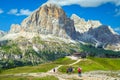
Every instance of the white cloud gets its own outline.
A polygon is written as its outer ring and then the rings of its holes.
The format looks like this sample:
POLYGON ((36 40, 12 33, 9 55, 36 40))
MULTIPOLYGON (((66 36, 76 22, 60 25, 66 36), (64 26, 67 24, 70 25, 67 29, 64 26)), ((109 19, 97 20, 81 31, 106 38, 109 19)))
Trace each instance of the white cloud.
POLYGON ((4 12, 1 8, 0 10, 0 14, 2 14, 4 12))
POLYGON ((118 27, 113 30, 117 31, 120 31, 120 27, 118 27))
POLYGON ((7 13, 10 14, 16 15, 18 11, 17 9, 12 9, 7 13))
POLYGON ((61 6, 70 5, 76 4, 81 6, 82 7, 96 7, 106 3, 112 3, 116 5, 116 6, 120 6, 120 0, 48 0, 48 2, 57 4, 61 6))
POLYGON ((116 9, 115 12, 115 16, 120 16, 120 9, 116 9))
POLYGON ((19 9, 11 9, 8 13, 8 14, 17 15, 15 16, 20 16, 24 15, 27 16, 31 14, 33 12, 28 9, 20 9, 20 11, 17 10, 19 9))
POLYGON ((117 27, 113 29, 117 32, 120 32, 120 27, 117 27))
POLYGON ((31 14, 33 12, 28 9, 25 10, 23 9, 20 10, 20 15, 27 15, 27 16, 31 14))

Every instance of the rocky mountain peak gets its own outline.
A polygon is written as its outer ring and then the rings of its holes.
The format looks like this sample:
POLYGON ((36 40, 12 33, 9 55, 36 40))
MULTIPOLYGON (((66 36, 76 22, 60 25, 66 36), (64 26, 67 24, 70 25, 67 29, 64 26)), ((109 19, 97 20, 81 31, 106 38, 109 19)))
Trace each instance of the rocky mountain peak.
POLYGON ((79 21, 85 22, 85 19, 84 18, 80 18, 78 15, 74 14, 72 14, 71 19, 75 21, 74 22, 75 24, 81 22, 79 21))
POLYGON ((85 19, 83 18, 81 18, 75 14, 74 13, 71 17, 71 18, 74 22, 74 24, 76 31, 81 32, 79 33, 84 33, 88 31, 89 31, 89 29, 98 27, 103 24, 99 23, 101 22, 96 20, 91 20, 85 21, 85 19))
POLYGON ((10 31, 12 32, 19 32, 23 31, 26 32, 30 32, 42 34, 48 35, 48 34, 60 37, 69 38, 73 38, 73 37, 75 38, 74 34, 75 36, 75 32, 74 23, 69 17, 68 19, 65 13, 60 6, 59 6, 55 4, 47 3, 45 4, 44 4, 39 8, 33 12, 30 16, 23 20, 23 21, 20 26, 19 31, 17 31, 18 29, 15 29, 18 27, 15 27, 20 25, 12 25, 12 27, 10 31))
POLYGON ((56 7, 61 9, 62 8, 58 5, 54 3, 48 2, 46 3, 45 3, 40 7, 43 7, 48 6, 46 7, 51 7, 55 8, 56 7))

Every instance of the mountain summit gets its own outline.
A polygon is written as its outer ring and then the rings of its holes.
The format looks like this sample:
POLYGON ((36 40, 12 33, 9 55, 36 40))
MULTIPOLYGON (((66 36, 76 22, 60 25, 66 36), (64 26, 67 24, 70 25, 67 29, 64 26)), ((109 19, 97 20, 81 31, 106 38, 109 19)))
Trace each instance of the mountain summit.
MULTIPOLYGON (((15 34, 13 35, 15 36, 10 38, 15 38, 19 35, 15 35, 19 33, 20 33, 20 37, 22 33, 24 35, 21 36, 25 36, 23 33, 29 33, 26 36, 28 37, 35 37, 33 36, 37 34, 40 35, 46 35, 44 36, 50 35, 52 38, 53 36, 58 37, 64 39, 68 39, 80 41, 84 41, 82 42, 93 44, 95 46, 99 44, 100 46, 102 43, 102 47, 106 48, 107 49, 119 51, 120 49, 120 35, 116 34, 113 29, 108 26, 103 25, 100 21, 96 20, 91 20, 85 21, 85 19, 83 18, 81 18, 75 14, 72 15, 71 18, 68 18, 65 13, 61 7, 55 4, 51 3, 46 3, 41 6, 41 7, 36 10, 28 17, 22 21, 21 25, 16 24, 12 24, 10 31, 10 33, 14 33, 11 35, 15 34), (116 46, 115 48, 111 47, 108 48, 108 45, 115 46, 116 46)), ((3 41, 6 37, 8 40, 9 36, 7 36, 2 39, 3 41)))
POLYGON ((12 25, 10 32, 22 32, 20 31, 28 32, 32 32, 42 34, 48 35, 49 34, 60 37, 67 38, 75 38, 75 32, 74 23, 69 17, 68 19, 65 13, 60 6, 55 5, 57 4, 45 3, 47 4, 44 4, 30 15, 30 16, 23 20, 24 21, 20 24, 22 25, 12 25))

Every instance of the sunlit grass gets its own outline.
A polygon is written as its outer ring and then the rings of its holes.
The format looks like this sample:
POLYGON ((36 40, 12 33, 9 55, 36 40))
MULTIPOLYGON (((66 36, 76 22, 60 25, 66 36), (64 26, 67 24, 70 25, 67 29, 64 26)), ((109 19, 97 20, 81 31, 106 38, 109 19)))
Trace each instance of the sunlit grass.
MULTIPOLYGON (((74 72, 77 73, 77 68, 80 67, 82 68, 82 72, 85 72, 99 70, 103 70, 107 71, 105 70, 110 71, 120 70, 120 59, 106 58, 88 58, 90 59, 85 59, 76 64, 72 66, 74 68, 74 72)), ((65 73, 66 73, 66 71, 69 66, 65 66, 67 65, 63 66, 60 68, 59 69, 60 72, 65 73)))
POLYGON ((77 60, 73 60, 69 58, 65 57, 64 58, 56 59, 58 60, 54 61, 55 64, 66 65, 70 64, 76 61, 77 60))
POLYGON ((55 61, 47 63, 36 65, 38 66, 30 66, 18 67, 6 70, 2 71, 2 73, 0 73, 1 74, 10 74, 23 73, 28 73, 41 72, 46 72, 57 66, 62 64, 63 65, 67 65, 72 63, 76 61, 74 60, 69 59, 71 58, 64 57, 66 58, 62 58, 58 59, 55 61))

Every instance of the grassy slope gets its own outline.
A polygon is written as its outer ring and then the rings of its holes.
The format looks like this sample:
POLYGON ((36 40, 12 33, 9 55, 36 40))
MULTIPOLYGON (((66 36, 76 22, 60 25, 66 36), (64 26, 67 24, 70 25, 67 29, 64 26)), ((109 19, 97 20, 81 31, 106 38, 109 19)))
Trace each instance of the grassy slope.
POLYGON ((76 61, 77 60, 71 60, 70 58, 64 57, 66 58, 62 58, 55 60, 57 61, 54 61, 55 64, 66 65, 70 64, 76 61))
POLYGON ((64 57, 66 58, 61 58, 56 60, 56 61, 48 63, 37 65, 39 66, 30 66, 20 67, 9 69, 4 71, 3 70, 1 74, 12 74, 21 73, 25 73, 38 72, 48 72, 46 71, 50 70, 55 67, 62 64, 64 65, 64 64, 68 65, 66 64, 70 64, 74 62, 75 62, 75 60, 71 60, 71 59, 64 57))
POLYGON ((113 59, 109 58, 89 58, 94 61, 95 61, 100 64, 104 66, 106 68, 110 70, 120 70, 120 58, 111 58, 113 59))
MULTIPOLYGON (((118 59, 104 58, 91 58, 83 60, 82 61, 74 65, 73 66, 75 70, 75 73, 77 73, 77 68, 80 67, 81 67, 83 72, 91 71, 98 70, 120 70, 120 58, 118 59)), ((67 68, 69 67, 67 66, 63 66, 58 70, 61 72, 65 73, 67 68)))
POLYGON ((3 70, 1 74, 12 74, 21 73, 25 73, 38 72, 46 72, 54 67, 58 66, 56 65, 58 64, 50 63, 44 63, 46 64, 41 64, 37 66, 30 66, 18 67, 10 69, 4 71, 3 70))

